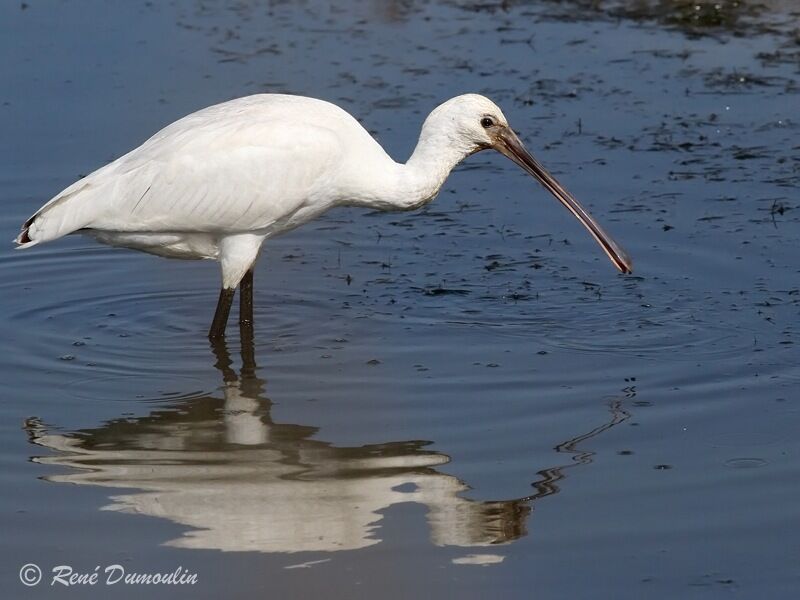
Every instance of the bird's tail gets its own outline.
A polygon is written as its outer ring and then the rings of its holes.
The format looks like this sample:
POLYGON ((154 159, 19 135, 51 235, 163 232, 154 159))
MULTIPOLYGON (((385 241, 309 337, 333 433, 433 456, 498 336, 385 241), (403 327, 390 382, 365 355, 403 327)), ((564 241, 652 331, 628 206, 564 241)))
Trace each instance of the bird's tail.
POLYGON ((17 249, 29 248, 39 243, 53 240, 74 232, 88 225, 95 215, 96 210, 95 203, 90 201, 86 198, 79 198, 92 188, 91 183, 82 179, 69 187, 42 207, 24 223, 19 234, 14 240, 17 245, 17 249))

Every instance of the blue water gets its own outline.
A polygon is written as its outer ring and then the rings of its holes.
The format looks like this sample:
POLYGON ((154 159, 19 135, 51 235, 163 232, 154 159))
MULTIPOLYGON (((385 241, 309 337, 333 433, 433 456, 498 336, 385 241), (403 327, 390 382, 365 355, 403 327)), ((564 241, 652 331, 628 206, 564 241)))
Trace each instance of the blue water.
POLYGON ((798 71, 795 63, 773 55, 793 51, 782 30, 695 37, 653 22, 610 19, 553 3, 468 6, 456 4, 356 3, 335 9, 319 4, 85 2, 0 6, 0 197, 2 201, 0 336, 4 390, 0 411, 1 513, 0 586, 4 597, 285 597, 647 598, 794 597, 800 580, 797 528, 800 489, 798 311, 798 71), (215 102, 266 90, 331 99, 357 116, 395 158, 409 155, 426 112, 451 95, 473 90, 493 97, 530 148, 633 255, 636 275, 620 276, 582 228, 547 193, 498 154, 475 155, 453 174, 437 200, 421 212, 388 214, 343 209, 267 244, 256 273, 256 308, 255 367, 242 359, 238 336, 213 349, 205 338, 220 278, 216 264, 163 260, 74 237, 18 253, 9 244, 27 215, 75 179, 122 154, 174 119, 215 102), (50 586, 52 567, 67 564, 81 573, 119 563, 132 573, 172 572, 179 566, 197 575, 195 586, 50 586), (19 569, 28 562, 41 566, 45 580, 31 588, 19 582, 19 569))

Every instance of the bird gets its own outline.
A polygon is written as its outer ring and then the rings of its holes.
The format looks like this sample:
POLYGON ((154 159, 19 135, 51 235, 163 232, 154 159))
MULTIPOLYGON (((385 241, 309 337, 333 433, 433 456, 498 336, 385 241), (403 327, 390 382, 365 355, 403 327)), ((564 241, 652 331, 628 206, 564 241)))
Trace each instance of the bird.
POLYGON ((536 179, 584 225, 620 272, 632 273, 632 260, 570 193, 531 155, 496 104, 480 94, 462 94, 439 104, 423 122, 418 142, 405 164, 392 159, 373 136, 347 111, 328 101, 303 96, 267 93, 242 97, 201 109, 166 126, 138 147, 68 186, 26 220, 15 240, 17 249, 24 249, 74 233, 85 234, 104 244, 138 250, 168 258, 217 260, 221 265, 222 284, 208 336, 212 340, 224 337, 236 288, 240 288, 240 326, 253 323, 253 269, 264 241, 313 220, 334 207, 354 206, 383 211, 406 211, 420 208, 434 200, 449 174, 464 158, 486 149, 499 151, 536 179))

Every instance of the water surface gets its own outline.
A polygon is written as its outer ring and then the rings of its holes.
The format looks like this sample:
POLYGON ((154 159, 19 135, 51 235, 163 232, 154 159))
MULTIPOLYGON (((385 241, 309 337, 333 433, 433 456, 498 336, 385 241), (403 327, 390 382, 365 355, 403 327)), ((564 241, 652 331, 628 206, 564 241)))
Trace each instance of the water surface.
MULTIPOLYGON (((256 340, 210 346, 204 336, 218 292, 216 264, 162 260, 73 237, 26 252, 0 249, 4 398, 0 428, 2 543, 0 577, 5 597, 44 597, 64 593, 45 584, 27 589, 17 579, 22 564, 69 565, 84 572, 118 562, 133 572, 165 572, 180 566, 199 575, 196 587, 148 588, 155 597, 431 597, 608 598, 791 597, 798 588, 799 405, 798 326, 798 71, 788 4, 722 22, 685 22, 660 14, 586 10, 580 3, 355 3, 335 9, 317 3, 87 3, 5 4, 0 10, 0 74, 2 233, 10 241, 29 213, 72 181, 140 143, 158 128, 195 109, 240 95, 268 91, 300 93, 333 100, 355 114, 398 160, 411 153, 422 119, 439 101, 472 90, 494 98, 527 144, 634 256, 636 275, 619 276, 584 230, 540 188, 500 155, 478 154, 457 169, 434 204, 416 213, 378 214, 343 209, 267 244, 256 273, 256 340)), ((141 587, 72 589, 74 597, 139 596, 141 587)))

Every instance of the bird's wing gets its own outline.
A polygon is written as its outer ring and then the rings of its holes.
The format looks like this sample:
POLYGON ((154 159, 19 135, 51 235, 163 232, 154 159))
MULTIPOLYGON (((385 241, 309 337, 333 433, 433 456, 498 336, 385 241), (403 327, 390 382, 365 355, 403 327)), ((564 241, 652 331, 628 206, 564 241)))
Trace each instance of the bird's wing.
POLYGON ((196 232, 227 233, 264 230, 295 218, 301 210, 321 212, 336 201, 333 195, 338 165, 344 155, 342 132, 315 122, 268 118, 253 121, 245 119, 205 119, 199 122, 192 115, 166 128, 135 150, 75 183, 43 207, 27 223, 17 243, 28 245, 57 238, 82 228, 132 232, 196 232))
POLYGON ((122 231, 183 231, 228 232, 260 230, 289 218, 309 203, 319 203, 326 190, 334 184, 338 164, 342 157, 340 138, 332 131, 318 125, 275 123, 268 122, 243 128, 235 127, 220 131, 196 131, 189 141, 180 138, 161 141, 157 148, 142 147, 142 156, 131 157, 120 165, 109 200, 110 210, 89 225, 95 228, 122 231))

